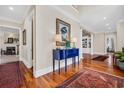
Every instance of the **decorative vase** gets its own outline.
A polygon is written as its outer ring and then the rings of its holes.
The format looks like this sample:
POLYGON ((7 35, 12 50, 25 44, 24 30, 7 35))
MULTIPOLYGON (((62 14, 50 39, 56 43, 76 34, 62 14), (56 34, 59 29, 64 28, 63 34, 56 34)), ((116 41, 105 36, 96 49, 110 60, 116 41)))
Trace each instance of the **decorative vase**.
POLYGON ((124 70, 124 62, 119 61, 118 64, 119 68, 122 70, 124 70))
POLYGON ((66 48, 70 48, 70 41, 66 41, 66 48))
POLYGON ((116 60, 116 65, 119 66, 119 59, 116 60))

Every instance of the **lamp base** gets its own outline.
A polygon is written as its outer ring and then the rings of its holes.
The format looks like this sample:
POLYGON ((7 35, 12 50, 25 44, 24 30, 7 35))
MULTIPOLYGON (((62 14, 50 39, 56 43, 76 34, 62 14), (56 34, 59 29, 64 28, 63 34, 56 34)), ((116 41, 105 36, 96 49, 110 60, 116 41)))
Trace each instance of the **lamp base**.
POLYGON ((60 49, 60 46, 56 46, 56 49, 60 49))
POLYGON ((73 46, 71 47, 76 48, 76 46, 74 42, 73 41, 73 46))

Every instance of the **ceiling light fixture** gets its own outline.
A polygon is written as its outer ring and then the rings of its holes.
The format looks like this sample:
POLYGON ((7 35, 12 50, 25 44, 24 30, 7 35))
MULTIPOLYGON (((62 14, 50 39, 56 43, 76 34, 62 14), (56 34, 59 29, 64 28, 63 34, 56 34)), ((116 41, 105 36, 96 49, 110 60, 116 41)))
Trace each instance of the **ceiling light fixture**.
POLYGON ((12 12, 14 9, 11 5, 9 8, 12 12))
POLYGON ((109 23, 107 23, 106 26, 109 26, 109 23))
POLYGON ((106 20, 108 18, 104 17, 103 19, 106 20))

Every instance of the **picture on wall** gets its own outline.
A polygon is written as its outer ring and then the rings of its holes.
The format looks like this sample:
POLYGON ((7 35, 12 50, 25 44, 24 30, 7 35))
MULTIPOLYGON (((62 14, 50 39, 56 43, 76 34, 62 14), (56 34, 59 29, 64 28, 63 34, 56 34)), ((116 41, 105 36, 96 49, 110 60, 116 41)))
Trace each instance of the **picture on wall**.
POLYGON ((22 35, 23 39, 23 45, 26 45, 26 29, 24 29, 22 34, 23 36, 22 35))
POLYGON ((6 43, 13 43, 13 38, 8 38, 8 42, 6 43))
MULTIPOLYGON (((61 34, 62 41, 61 45, 64 46, 66 42, 66 41, 70 41, 70 35, 71 31, 70 33, 71 25, 70 24, 64 21, 57 18, 56 21, 56 34, 61 34)), ((57 42, 56 45, 60 45, 61 44, 57 42)))

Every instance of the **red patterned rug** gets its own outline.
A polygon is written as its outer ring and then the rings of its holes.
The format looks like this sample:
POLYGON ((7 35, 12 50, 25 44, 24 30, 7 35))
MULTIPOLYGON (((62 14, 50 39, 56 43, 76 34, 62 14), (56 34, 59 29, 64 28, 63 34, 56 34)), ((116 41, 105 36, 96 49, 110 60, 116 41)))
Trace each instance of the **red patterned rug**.
POLYGON ((92 60, 101 61, 103 61, 107 59, 109 57, 104 55, 99 55, 99 56, 92 58, 92 60))
POLYGON ((20 87, 23 83, 23 78, 21 74, 19 66, 19 62, 11 62, 13 63, 9 63, 1 65, 0 66, 0 88, 16 88, 20 87))
POLYGON ((81 71, 77 73, 65 81, 56 87, 59 88, 120 88, 124 87, 124 79, 117 77, 107 74, 92 70, 86 69, 86 68, 81 71))

